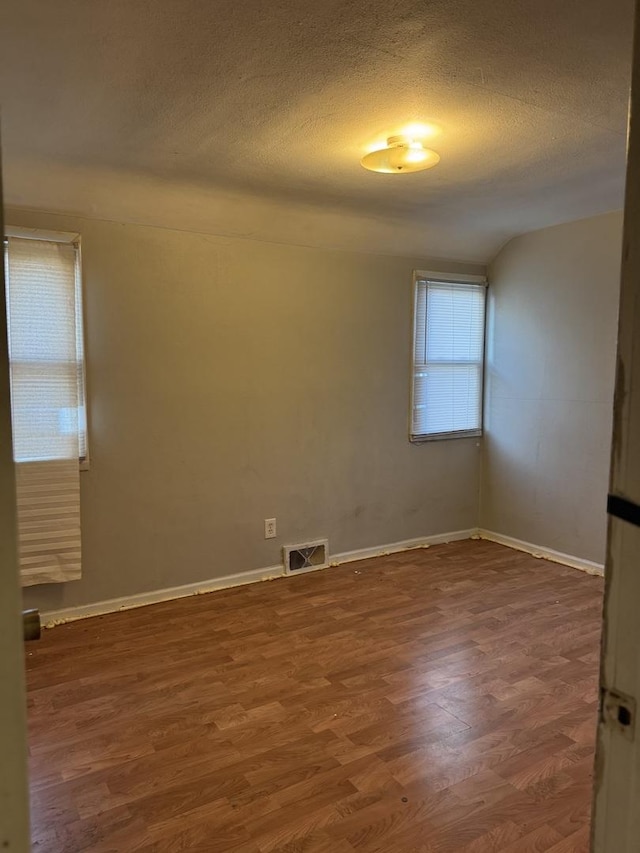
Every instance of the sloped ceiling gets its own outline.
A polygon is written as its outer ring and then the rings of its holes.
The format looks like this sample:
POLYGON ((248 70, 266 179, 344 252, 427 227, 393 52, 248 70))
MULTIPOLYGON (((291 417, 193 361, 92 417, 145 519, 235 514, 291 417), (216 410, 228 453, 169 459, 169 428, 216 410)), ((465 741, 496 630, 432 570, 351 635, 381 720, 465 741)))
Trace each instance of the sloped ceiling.
POLYGON ((320 3, 273 0, 12 0, 4 7, 0 32, 0 75, 6 200, 8 204, 272 240, 485 261, 513 234, 622 206, 633 1, 627 0, 326 0, 320 3), (443 158, 435 169, 409 175, 379 175, 364 171, 358 162, 369 144, 413 121, 436 122, 441 132, 429 142, 443 158))

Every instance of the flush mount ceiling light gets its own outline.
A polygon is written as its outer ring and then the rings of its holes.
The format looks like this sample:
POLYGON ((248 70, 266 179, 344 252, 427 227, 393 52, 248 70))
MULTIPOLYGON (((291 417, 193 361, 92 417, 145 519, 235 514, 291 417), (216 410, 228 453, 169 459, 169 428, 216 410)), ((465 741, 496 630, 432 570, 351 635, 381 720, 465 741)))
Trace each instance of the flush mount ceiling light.
POLYGON ((440 156, 433 150, 425 147, 419 139, 406 135, 397 135, 388 138, 386 147, 368 153, 360 161, 362 166, 368 170, 385 173, 406 173, 419 171, 431 168, 439 162, 440 156))

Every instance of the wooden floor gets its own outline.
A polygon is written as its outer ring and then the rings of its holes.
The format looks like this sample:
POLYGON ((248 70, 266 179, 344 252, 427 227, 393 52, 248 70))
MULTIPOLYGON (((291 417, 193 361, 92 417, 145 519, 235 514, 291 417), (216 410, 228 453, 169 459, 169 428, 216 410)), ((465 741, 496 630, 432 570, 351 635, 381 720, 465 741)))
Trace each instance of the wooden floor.
POLYGON ((487 542, 468 541, 350 564, 315 573, 175 601, 56 627, 27 647, 32 797, 33 850, 50 853, 206 851, 210 853, 295 853, 464 853, 548 851, 570 853, 588 850, 602 580, 487 542))

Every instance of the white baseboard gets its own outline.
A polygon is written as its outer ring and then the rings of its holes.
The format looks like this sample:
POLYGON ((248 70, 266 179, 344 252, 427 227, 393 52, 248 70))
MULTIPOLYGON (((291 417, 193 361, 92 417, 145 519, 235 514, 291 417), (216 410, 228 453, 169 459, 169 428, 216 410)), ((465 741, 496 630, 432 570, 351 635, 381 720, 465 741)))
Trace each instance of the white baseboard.
POLYGON ((521 551, 528 553, 537 558, 544 559, 574 568, 592 575, 604 576, 604 565, 533 544, 508 536, 479 528, 476 532, 478 538, 490 541, 521 551))
MULTIPOLYGON (((273 566, 225 576, 205 581, 147 592, 42 613, 42 624, 48 628, 71 621, 144 606, 156 603, 243 585, 285 577, 284 565, 273 566)), ((447 533, 415 538, 393 543, 338 553, 330 557, 329 566, 334 567, 342 564, 446 543, 474 538, 485 539, 545 559, 575 568, 593 575, 604 575, 603 565, 482 529, 472 528, 447 533)))
POLYGON ((237 586, 275 579, 285 574, 281 565, 224 576, 220 578, 105 600, 89 604, 66 608, 42 613, 41 618, 43 626, 47 628, 84 618, 116 612, 189 596, 206 593, 237 586))
MULTIPOLYGON (((41 620, 44 627, 48 628, 76 620, 134 608, 189 596, 273 579, 285 576, 284 565, 278 565, 230 575, 215 579, 112 599, 42 613, 41 620)), ((468 539, 478 532, 474 529, 463 530, 406 540, 399 542, 335 554, 330 557, 329 566, 336 566, 341 564, 400 552, 413 549, 426 548, 432 545, 468 539)))
POLYGON ((477 532, 476 528, 469 529, 411 539, 384 545, 344 552, 331 556, 329 565, 333 566, 341 564, 379 556, 384 556, 408 550, 430 547, 432 545, 441 544, 469 539, 473 537, 477 532))

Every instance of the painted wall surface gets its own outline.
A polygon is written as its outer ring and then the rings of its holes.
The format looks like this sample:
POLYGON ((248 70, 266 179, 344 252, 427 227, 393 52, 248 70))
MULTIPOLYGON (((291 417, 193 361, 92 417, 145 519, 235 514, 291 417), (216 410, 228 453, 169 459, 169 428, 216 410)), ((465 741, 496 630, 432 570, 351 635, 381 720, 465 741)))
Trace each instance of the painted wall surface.
POLYGON ((485 428, 480 521, 483 528, 586 560, 605 562, 606 508, 612 419, 622 228, 622 213, 613 213, 537 231, 514 239, 505 246, 491 266, 490 281, 485 428))
MULTIPOLYGON (((91 468, 82 475, 83 580, 25 590, 26 603, 50 610, 220 577, 281 563, 281 545, 327 536, 332 553, 473 527, 477 521, 480 451, 476 440, 441 441, 415 446, 407 440, 412 271, 436 266, 428 260, 327 251, 14 210, 6 218, 11 225, 81 232, 82 238, 91 468), (277 517, 278 539, 264 541, 263 519, 277 517)), ((483 268, 439 263, 439 269, 483 273, 483 268)))

